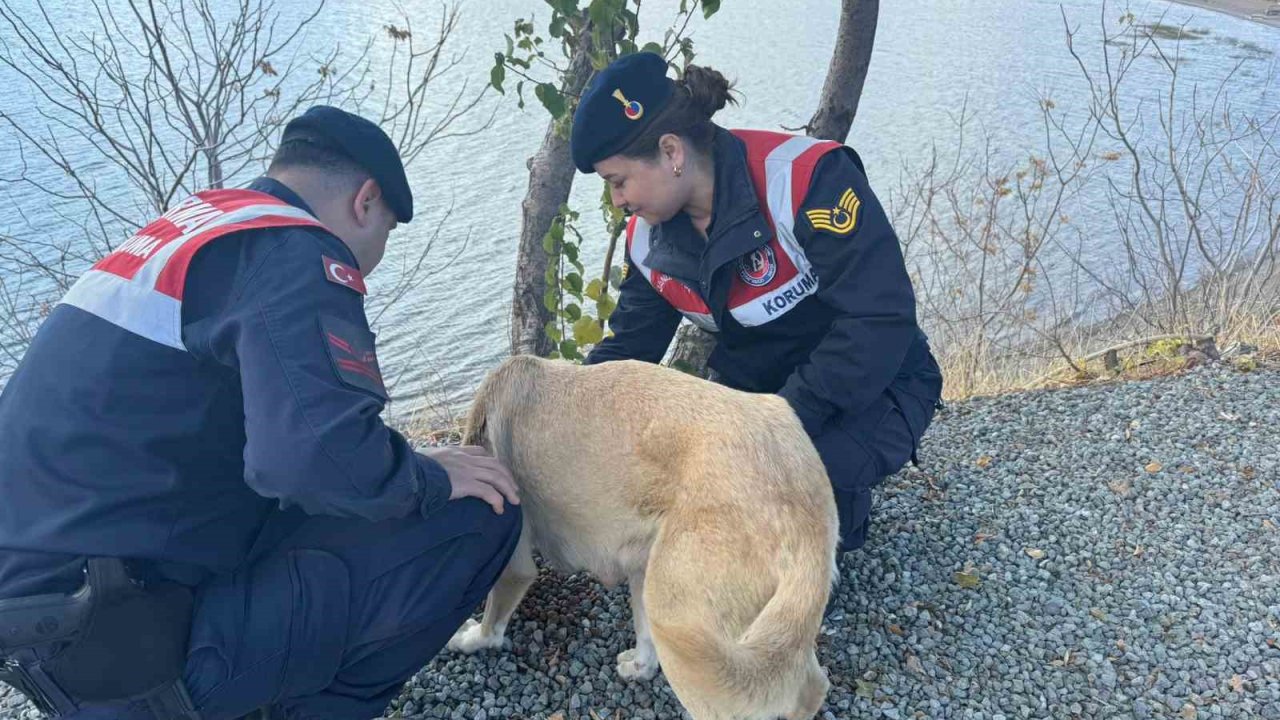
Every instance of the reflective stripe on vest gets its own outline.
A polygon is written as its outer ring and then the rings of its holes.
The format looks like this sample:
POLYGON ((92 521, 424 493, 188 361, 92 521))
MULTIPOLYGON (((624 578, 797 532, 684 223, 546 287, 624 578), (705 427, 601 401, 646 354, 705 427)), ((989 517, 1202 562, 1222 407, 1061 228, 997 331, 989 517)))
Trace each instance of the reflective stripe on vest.
POLYGON ((243 230, 288 226, 324 226, 310 214, 266 193, 239 189, 226 189, 199 192, 175 206, 101 259, 73 285, 59 302, 80 308, 130 332, 175 349, 183 350, 181 306, 187 271, 196 252, 209 242, 225 235, 243 230))
MULTIPOLYGON (((835 142, 766 131, 734 130, 734 134, 746 144, 748 167, 762 213, 774 234, 766 244, 738 259, 728 296, 728 308, 736 321, 745 327, 759 326, 780 317, 819 289, 819 280, 795 235, 795 215, 810 187, 814 167, 822 156, 843 146, 835 142)), ((632 262, 667 301, 697 325, 712 332, 718 329, 711 312, 698 292, 687 284, 649 267, 647 261, 651 228, 645 221, 633 215, 627 229, 632 262)))
POLYGON ((650 226, 637 216, 632 216, 627 227, 627 241, 633 263, 664 299, 698 326, 710 332, 717 332, 718 328, 709 308, 698 293, 691 287, 667 274, 656 271, 649 267, 646 262, 649 251, 650 226))

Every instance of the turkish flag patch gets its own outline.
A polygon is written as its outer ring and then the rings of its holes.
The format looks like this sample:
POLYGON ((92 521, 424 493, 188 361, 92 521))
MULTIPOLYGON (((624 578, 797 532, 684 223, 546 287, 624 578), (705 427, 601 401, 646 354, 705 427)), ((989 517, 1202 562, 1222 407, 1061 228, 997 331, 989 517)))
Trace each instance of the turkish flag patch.
POLYGON ((380 371, 374 350, 374 334, 353 323, 331 316, 321 314, 320 323, 326 349, 339 379, 347 385, 370 392, 386 400, 388 396, 380 371))
POLYGON ((366 294, 366 287, 360 270, 326 256, 322 256, 326 278, 330 281, 356 291, 362 295, 366 294))

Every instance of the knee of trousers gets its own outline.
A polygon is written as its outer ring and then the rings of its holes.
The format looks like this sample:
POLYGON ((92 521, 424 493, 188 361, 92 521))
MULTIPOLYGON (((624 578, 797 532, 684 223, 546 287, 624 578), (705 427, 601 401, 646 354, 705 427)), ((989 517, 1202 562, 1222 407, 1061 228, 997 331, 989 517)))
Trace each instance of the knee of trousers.
POLYGON ((474 498, 466 498, 449 503, 441 512, 448 514, 440 520, 455 525, 455 531, 464 538, 458 549, 456 575, 457 581, 467 585, 461 596, 464 603, 478 602, 494 585, 512 556, 523 529, 523 513, 519 505, 506 504, 503 513, 497 514, 487 503, 474 498))

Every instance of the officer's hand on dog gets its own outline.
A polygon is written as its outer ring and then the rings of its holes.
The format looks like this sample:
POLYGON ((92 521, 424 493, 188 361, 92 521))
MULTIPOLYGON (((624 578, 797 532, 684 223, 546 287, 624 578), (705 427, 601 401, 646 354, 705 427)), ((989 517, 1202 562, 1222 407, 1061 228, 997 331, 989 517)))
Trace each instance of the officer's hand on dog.
POLYGON ((489 454, 484 448, 477 446, 453 446, 432 449, 428 455, 443 466, 448 473, 451 484, 450 501, 465 497, 474 497, 489 503, 497 514, 504 513, 504 500, 518 506, 520 501, 513 477, 503 463, 489 454))

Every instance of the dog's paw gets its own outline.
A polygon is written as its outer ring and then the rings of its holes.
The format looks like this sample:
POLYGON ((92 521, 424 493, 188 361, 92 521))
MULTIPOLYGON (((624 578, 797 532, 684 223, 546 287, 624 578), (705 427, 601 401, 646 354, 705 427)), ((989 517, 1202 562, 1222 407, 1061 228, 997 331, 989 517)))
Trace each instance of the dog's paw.
POLYGON ((634 648, 625 651, 617 655, 617 671, 622 678, 630 680, 650 680, 655 676, 659 668, 659 664, 656 656, 653 652, 645 653, 638 649, 634 648))
POLYGON ((500 648, 503 642, 503 633, 496 633, 487 636, 483 634, 482 624, 474 619, 468 619, 458 631, 453 635, 448 644, 448 649, 466 654, 471 654, 483 649, 500 648))

